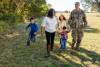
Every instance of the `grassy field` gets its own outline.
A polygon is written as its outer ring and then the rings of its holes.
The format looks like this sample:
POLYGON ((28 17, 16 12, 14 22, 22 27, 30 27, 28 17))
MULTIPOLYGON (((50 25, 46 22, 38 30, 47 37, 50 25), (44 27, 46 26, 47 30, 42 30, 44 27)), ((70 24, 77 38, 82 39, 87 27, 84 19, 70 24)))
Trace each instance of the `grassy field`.
MULTIPOLYGON (((59 51, 59 37, 56 36, 55 43, 54 51, 52 56, 47 58, 44 57, 46 52, 46 45, 45 36, 38 35, 36 43, 32 43, 30 47, 26 47, 26 44, 27 34, 28 33, 24 32, 24 27, 25 29, 26 24, 21 24, 17 25, 17 27, 16 32, 12 34, 0 35, 0 67, 100 67, 100 17, 96 16, 99 14, 92 13, 94 14, 88 13, 87 16, 88 23, 88 27, 85 30, 84 37, 82 42, 80 51, 75 51, 70 49, 69 43, 71 42, 71 35, 69 32, 69 37, 67 46, 67 50, 63 51, 59 51)), ((68 18, 68 14, 66 14, 67 19, 68 18)))

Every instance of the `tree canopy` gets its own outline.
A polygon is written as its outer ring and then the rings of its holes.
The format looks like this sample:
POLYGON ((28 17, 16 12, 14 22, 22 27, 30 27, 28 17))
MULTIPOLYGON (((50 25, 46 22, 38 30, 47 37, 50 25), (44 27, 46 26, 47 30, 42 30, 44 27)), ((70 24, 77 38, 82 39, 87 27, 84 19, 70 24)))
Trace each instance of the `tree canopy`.
POLYGON ((92 7, 92 9, 94 9, 100 12, 100 0, 81 0, 82 6, 86 9, 92 7))
POLYGON ((25 22, 23 21, 27 20, 32 16, 38 17, 41 16, 45 15, 46 11, 47 11, 48 7, 45 0, 0 0, 0 31, 3 31, 5 28, 5 30, 9 28, 11 29, 9 30, 14 29, 15 25, 17 24, 15 23, 21 22, 25 22))
POLYGON ((21 20, 24 19, 26 18, 24 17, 35 16, 39 16, 44 15, 47 9, 47 6, 45 0, 0 0, 0 20, 4 20, 11 19, 13 18, 14 20, 14 16, 17 20, 18 18, 18 16, 21 20))

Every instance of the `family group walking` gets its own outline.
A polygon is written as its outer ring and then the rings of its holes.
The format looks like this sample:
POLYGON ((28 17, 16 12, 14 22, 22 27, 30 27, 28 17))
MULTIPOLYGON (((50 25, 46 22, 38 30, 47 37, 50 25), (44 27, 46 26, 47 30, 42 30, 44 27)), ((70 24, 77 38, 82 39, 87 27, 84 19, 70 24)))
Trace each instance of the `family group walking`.
MULTIPOLYGON (((50 52, 54 51, 53 50, 54 45, 55 35, 56 31, 60 36, 60 40, 59 38, 60 42, 60 49, 66 49, 66 46, 68 37, 68 33, 71 32, 72 38, 71 48, 77 50, 79 49, 80 44, 82 40, 84 30, 83 32, 83 30, 87 25, 86 16, 83 10, 81 9, 80 8, 80 3, 78 2, 75 3, 75 8, 71 13, 67 22, 66 19, 64 15, 60 15, 58 21, 55 15, 55 10, 53 9, 49 9, 49 10, 46 17, 43 18, 43 21, 41 25, 43 29, 44 27, 45 31, 46 40, 47 50, 47 56, 50 56, 50 52)), ((27 29, 29 28, 31 29, 29 35, 29 37, 27 41, 27 46, 31 45, 30 44, 30 41, 34 41, 35 43, 37 33, 39 28, 35 21, 34 20, 35 18, 33 17, 31 18, 30 19, 30 23, 27 27, 27 29)))

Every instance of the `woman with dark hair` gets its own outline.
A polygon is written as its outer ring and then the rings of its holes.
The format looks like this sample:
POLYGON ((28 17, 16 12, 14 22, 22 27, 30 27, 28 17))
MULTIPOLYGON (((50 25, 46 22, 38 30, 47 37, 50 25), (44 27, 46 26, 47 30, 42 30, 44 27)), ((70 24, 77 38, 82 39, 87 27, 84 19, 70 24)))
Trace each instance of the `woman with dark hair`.
POLYGON ((46 28, 45 29, 46 38, 47 44, 47 57, 50 56, 50 51, 53 51, 54 41, 56 29, 57 24, 57 20, 55 16, 55 10, 54 9, 50 9, 48 12, 46 18, 45 16, 43 20, 42 27, 46 28))

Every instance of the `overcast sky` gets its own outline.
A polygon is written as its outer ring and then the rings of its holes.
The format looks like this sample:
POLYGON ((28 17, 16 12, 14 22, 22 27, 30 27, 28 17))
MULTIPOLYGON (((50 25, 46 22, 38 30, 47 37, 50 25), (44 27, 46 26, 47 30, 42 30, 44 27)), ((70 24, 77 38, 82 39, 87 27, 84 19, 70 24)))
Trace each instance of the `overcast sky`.
MULTIPOLYGON (((63 11, 67 10, 70 11, 74 9, 74 6, 75 2, 78 2, 76 1, 80 2, 80 0, 46 0, 48 4, 51 4, 52 5, 52 9, 53 8, 57 11, 63 11)), ((81 7, 83 10, 82 6, 81 7)))

